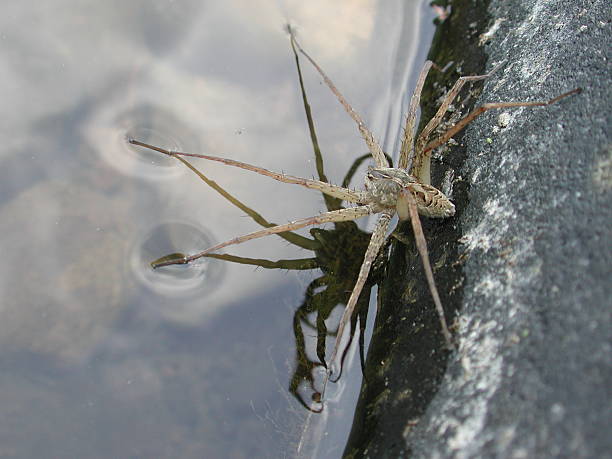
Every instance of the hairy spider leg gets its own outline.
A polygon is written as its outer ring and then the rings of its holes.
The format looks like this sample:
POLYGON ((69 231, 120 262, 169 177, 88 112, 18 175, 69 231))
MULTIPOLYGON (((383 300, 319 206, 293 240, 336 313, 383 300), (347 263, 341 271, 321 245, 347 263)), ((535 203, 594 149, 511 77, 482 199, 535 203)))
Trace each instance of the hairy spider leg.
POLYGON ((339 91, 331 80, 322 69, 309 54, 305 52, 296 39, 293 29, 289 26, 288 30, 290 34, 292 42, 296 47, 310 62, 321 76, 326 84, 342 105, 346 111, 356 123, 360 132, 368 147, 376 163, 378 168, 389 167, 389 164, 379 144, 376 142, 372 133, 366 126, 362 118, 352 107, 339 91))
POLYGON ((487 111, 493 109, 516 107, 548 106, 557 102, 562 99, 571 95, 580 93, 583 90, 581 88, 577 88, 562 94, 547 101, 517 102, 508 102, 486 103, 476 108, 446 132, 426 145, 423 150, 423 155, 440 146, 450 139, 454 135, 459 132, 472 121, 477 117, 487 111))
POLYGON ((335 345, 330 358, 330 367, 331 365, 330 377, 333 381, 337 381, 341 375, 342 361, 344 352, 340 352, 343 341, 342 339, 345 327, 349 323, 362 290, 367 280, 372 265, 379 251, 385 242, 386 238, 386 233, 393 214, 385 212, 383 212, 379 218, 375 228, 373 232, 360 269, 358 277, 339 324, 335 345), (337 357, 340 357, 340 362, 336 362, 337 357))
POLYGON ((267 228, 234 238, 216 245, 196 254, 155 264, 154 268, 176 264, 187 264, 210 253, 225 247, 242 243, 254 239, 264 237, 269 235, 289 231, 293 231, 308 226, 316 225, 331 222, 351 221, 380 211, 381 210, 371 205, 364 205, 362 206, 352 207, 323 213, 317 216, 310 217, 293 221, 285 224, 267 228))
MULTIPOLYGON (((213 180, 209 178, 203 173, 195 167, 187 160, 175 154, 175 158, 181 162, 192 171, 211 188, 218 193, 225 199, 233 205, 244 212, 254 221, 263 227, 272 227, 277 224, 269 222, 260 214, 252 209, 230 194, 213 180)), ((289 243, 308 250, 314 250, 315 244, 313 240, 295 233, 287 232, 278 235, 289 243)), ((215 258, 223 257, 223 259, 240 263, 244 263, 246 259, 229 255, 222 255, 208 254, 207 256, 215 258)), ((309 259, 295 260, 308 264, 309 259)), ((271 264, 261 267, 276 267, 271 264)))
POLYGON ((427 75, 433 64, 431 61, 426 61, 419 75, 418 80, 412 95, 407 116, 406 119, 398 164, 398 168, 405 169, 409 169, 413 160, 414 152, 414 140, 417 112, 419 105, 422 91, 427 75))
POLYGON ((320 181, 287 175, 275 172, 250 164, 225 158, 207 155, 171 151, 133 139, 128 139, 129 143, 140 146, 163 153, 169 156, 177 156, 192 157, 215 161, 261 174, 269 177, 281 182, 301 185, 307 188, 319 190, 323 193, 333 196, 352 203, 364 203, 365 193, 345 188, 320 181))
POLYGON ((415 237, 416 245, 422 260, 429 289, 435 305, 444 337, 448 347, 452 349, 452 338, 447 325, 444 312, 438 291, 435 282, 429 258, 426 240, 422 228, 418 214, 418 210, 415 198, 410 191, 403 189, 400 193, 400 199, 407 202, 410 215, 410 219, 415 237))
POLYGON ((411 166, 413 173, 422 183, 431 184, 430 171, 430 161, 431 153, 427 154, 424 147, 435 128, 439 125, 451 104, 467 82, 475 82, 485 79, 489 77, 498 70, 501 65, 500 63, 488 73, 481 75, 460 77, 454 84, 450 91, 446 95, 436 113, 432 119, 427 124, 420 133, 417 139, 414 150, 415 151, 414 162, 411 166))

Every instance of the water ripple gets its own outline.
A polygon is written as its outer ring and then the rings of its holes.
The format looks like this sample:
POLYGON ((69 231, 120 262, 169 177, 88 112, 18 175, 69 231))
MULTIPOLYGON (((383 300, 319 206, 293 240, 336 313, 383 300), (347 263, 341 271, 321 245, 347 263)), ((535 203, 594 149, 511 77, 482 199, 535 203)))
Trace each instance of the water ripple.
POLYGON ((159 224, 153 228, 134 243, 130 259, 131 271, 142 285, 158 294, 174 297, 189 297, 199 295, 204 291, 209 293, 219 285, 225 271, 223 263, 218 260, 204 257, 186 265, 173 265, 155 269, 151 268, 151 262, 167 255, 176 253, 191 254, 202 250, 212 245, 212 240, 206 231, 196 224, 189 222, 173 221, 159 224))
POLYGON ((127 139, 132 138, 171 150, 198 149, 197 134, 188 128, 188 124, 163 108, 146 103, 135 106, 125 106, 120 102, 114 101, 101 108, 87 128, 87 138, 105 161, 124 175, 152 180, 171 179, 185 173, 176 161, 159 153, 134 146, 128 143, 127 139), (185 139, 189 142, 186 146, 185 139))

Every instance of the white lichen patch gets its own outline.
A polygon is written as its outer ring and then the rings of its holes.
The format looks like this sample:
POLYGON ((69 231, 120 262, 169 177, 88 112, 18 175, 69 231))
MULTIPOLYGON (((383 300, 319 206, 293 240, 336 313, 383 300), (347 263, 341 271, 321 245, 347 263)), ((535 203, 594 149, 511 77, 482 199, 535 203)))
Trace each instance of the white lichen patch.
POLYGON ((478 249, 483 251, 487 251, 492 247, 499 245, 501 234, 505 233, 508 228, 508 220, 513 214, 512 210, 502 207, 498 199, 490 199, 484 204, 483 209, 485 213, 484 217, 478 225, 468 232, 458 241, 466 246, 465 247, 468 252, 478 249), (491 230, 495 227, 495 231, 491 230))
MULTIPOLYGON (((449 390, 460 390, 466 397, 467 402, 462 403, 461 408, 453 410, 453 414, 439 419, 436 428, 437 434, 441 437, 451 434, 447 446, 456 453, 458 458, 470 458, 476 447, 488 440, 480 435, 485 424, 489 399, 494 395, 502 380, 502 375, 503 362, 499 350, 501 344, 494 336, 493 330, 499 326, 495 321, 491 321, 483 323, 475 317, 469 320, 460 322, 460 332, 464 337, 460 344, 459 352, 462 374, 454 380, 449 382, 449 390)), ((448 407, 442 407, 442 412, 450 412, 452 399, 447 401, 448 407)))
POLYGON ((504 18, 500 18, 496 19, 493 25, 484 33, 480 35, 479 40, 479 45, 481 46, 483 45, 493 37, 498 30, 502 22, 503 22, 507 19, 504 18))
POLYGON ((597 161, 594 166, 592 174, 592 180, 595 188, 601 192, 609 191, 612 187, 612 144, 608 144, 606 148, 607 152, 607 155, 597 161))
POLYGON ((454 170, 448 169, 445 173, 441 186, 441 190, 448 198, 452 200, 453 191, 454 175, 454 170))
POLYGON ((498 116, 497 121, 498 126, 502 128, 506 128, 510 123, 514 117, 514 115, 508 112, 503 112, 498 116))

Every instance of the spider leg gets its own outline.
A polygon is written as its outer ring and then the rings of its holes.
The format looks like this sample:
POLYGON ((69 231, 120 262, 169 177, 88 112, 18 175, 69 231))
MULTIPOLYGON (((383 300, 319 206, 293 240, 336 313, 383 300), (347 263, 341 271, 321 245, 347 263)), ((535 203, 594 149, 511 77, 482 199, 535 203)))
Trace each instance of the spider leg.
POLYGON ((169 156, 195 157, 220 162, 232 166, 255 172, 259 174, 267 176, 281 182, 301 185, 307 188, 319 190, 321 192, 341 199, 349 202, 360 203, 364 202, 364 193, 352 190, 317 180, 307 179, 270 171, 260 167, 246 163, 225 158, 207 155, 171 151, 133 139, 128 139, 129 143, 160 152, 169 156))
POLYGON ((411 163, 413 159, 414 151, 414 134, 417 112, 424 83, 428 73, 433 64, 431 61, 426 61, 420 73, 416 86, 412 95, 404 129, 404 135, 402 141, 398 165, 398 168, 405 169, 410 169, 411 163))
POLYGON ((344 330, 347 324, 349 324, 354 310, 362 290, 366 282, 372 265, 380 249, 383 245, 386 239, 386 234, 392 215, 384 211, 381 215, 373 232, 360 269, 358 277, 339 324, 335 345, 330 358, 330 379, 333 374, 335 382, 340 376, 344 352, 340 352, 341 345, 343 341, 344 330), (339 358, 341 362, 335 362, 339 358))
POLYGON ((571 95, 580 93, 583 89, 577 88, 560 95, 547 101, 519 102, 510 102, 486 103, 476 108, 470 113, 451 128, 447 132, 425 145, 422 153, 425 154, 442 145, 454 135, 462 130, 463 128, 477 117, 487 111, 493 109, 515 107, 547 106, 553 104, 562 99, 571 95))
MULTIPOLYGON (((244 212, 257 223, 264 227, 272 227, 277 224, 269 222, 260 214, 243 203, 225 190, 225 189, 209 178, 184 158, 176 155, 176 159, 180 161, 202 179, 205 183, 233 205, 244 212)), ((313 240, 295 233, 288 232, 278 235, 290 243, 302 248, 309 250, 314 250, 317 245, 313 240)), ((229 260, 230 255, 224 255, 229 260)), ((232 261, 240 263, 239 261, 234 260, 232 261)))
POLYGON ((422 262, 430 292, 434 302, 440 322, 443 335, 449 348, 453 348, 452 339, 445 318, 444 312, 438 292, 436 287, 428 253, 426 241, 419 218, 416 200, 410 191, 403 189, 398 199, 407 201, 410 217, 410 219, 415 237, 416 245, 422 260, 422 262))
POLYGON ((315 216, 293 221, 285 224, 263 229, 223 242, 196 254, 163 262, 154 265, 153 268, 177 264, 186 264, 210 253, 230 245, 239 244, 254 239, 270 235, 288 231, 293 231, 308 226, 316 225, 329 222, 337 222, 354 220, 380 211, 380 209, 370 205, 347 208, 328 212, 315 216))
MULTIPOLYGON (((323 156, 319 144, 316 132, 310 104, 309 104, 303 79, 302 74, 299 56, 293 41, 291 41, 291 47, 294 55, 301 95, 306 117, 312 146, 315 158, 315 163, 319 181, 330 183, 324 172, 323 156)), ((323 193, 323 197, 328 211, 336 210, 341 208, 342 200, 323 193)), ((343 186, 348 188, 348 184, 343 186)))
POLYGON ((356 123, 360 132, 368 147, 376 163, 377 167, 381 168, 390 166, 380 146, 376 141, 372 133, 366 126, 362 118, 352 107, 339 91, 331 80, 322 69, 306 51, 301 47, 297 41, 292 28, 288 27, 292 42, 295 46, 311 63, 322 77, 326 84, 342 105, 346 111, 356 123))
POLYGON ((430 165, 429 163, 430 155, 427 155, 423 148, 434 129, 439 125, 451 104, 457 96, 463 87, 468 82, 473 82, 485 79, 492 75, 501 65, 500 63, 488 73, 483 75, 460 77, 455 83, 449 92, 447 93, 433 118, 428 122, 419 135, 415 147, 415 161, 413 169, 413 175, 417 176, 422 183, 430 184, 430 165))

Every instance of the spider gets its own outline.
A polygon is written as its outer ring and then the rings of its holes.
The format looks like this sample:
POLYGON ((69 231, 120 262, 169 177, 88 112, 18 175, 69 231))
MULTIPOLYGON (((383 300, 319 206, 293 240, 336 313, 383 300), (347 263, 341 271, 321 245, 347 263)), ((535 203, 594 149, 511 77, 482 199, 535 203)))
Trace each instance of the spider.
POLYGON ((374 214, 379 214, 356 281, 338 327, 336 341, 330 358, 329 375, 335 374, 336 363, 341 368, 343 338, 346 326, 350 321, 374 261, 387 238, 387 231, 393 217, 396 213, 400 220, 410 220, 428 285, 439 319, 441 331, 449 350, 454 347, 441 302, 435 283, 419 215, 431 218, 447 218, 455 215, 455 206, 442 192, 430 184, 430 161, 433 150, 443 145, 479 115, 491 109, 514 107, 547 106, 582 90, 578 88, 546 101, 486 103, 478 107, 435 139, 429 140, 465 83, 487 79, 497 68, 484 75, 460 77, 446 95, 435 115, 416 136, 417 111, 424 83, 433 63, 426 61, 419 75, 416 86, 410 101, 397 167, 392 167, 377 141, 360 116, 351 106, 318 64, 299 44, 292 28, 288 26, 291 43, 313 66, 356 124, 376 165, 367 169, 364 190, 354 190, 318 180, 309 179, 278 173, 253 165, 230 159, 207 155, 172 151, 129 138, 129 143, 172 156, 201 158, 252 171, 285 183, 297 184, 353 204, 353 207, 332 210, 318 215, 267 228, 225 241, 196 254, 156 263, 153 268, 176 264, 186 264, 222 248, 266 236, 330 222, 350 221, 374 214), (340 355, 340 363, 335 362, 340 355))

